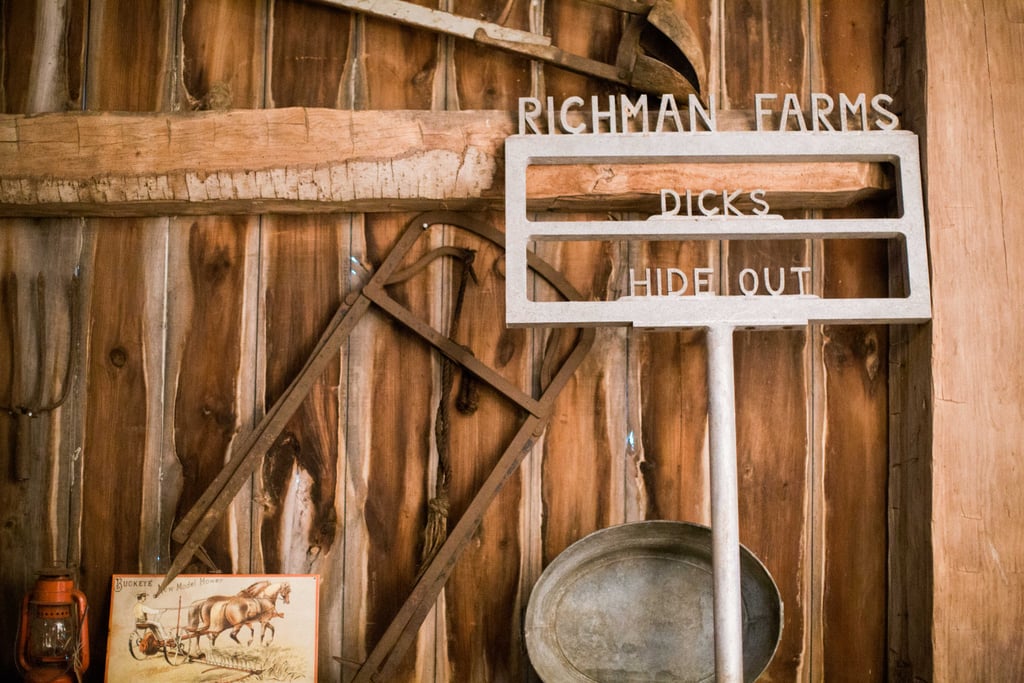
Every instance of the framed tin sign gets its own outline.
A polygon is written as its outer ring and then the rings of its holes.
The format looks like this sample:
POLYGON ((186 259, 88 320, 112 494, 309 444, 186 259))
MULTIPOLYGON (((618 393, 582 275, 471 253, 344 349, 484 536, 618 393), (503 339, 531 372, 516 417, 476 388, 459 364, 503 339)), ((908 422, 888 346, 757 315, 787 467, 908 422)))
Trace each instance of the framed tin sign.
POLYGON ((251 679, 265 681, 317 681, 318 591, 319 577, 310 575, 179 575, 155 598, 163 575, 115 575, 112 581, 106 679, 109 683, 149 682, 195 682, 251 679))

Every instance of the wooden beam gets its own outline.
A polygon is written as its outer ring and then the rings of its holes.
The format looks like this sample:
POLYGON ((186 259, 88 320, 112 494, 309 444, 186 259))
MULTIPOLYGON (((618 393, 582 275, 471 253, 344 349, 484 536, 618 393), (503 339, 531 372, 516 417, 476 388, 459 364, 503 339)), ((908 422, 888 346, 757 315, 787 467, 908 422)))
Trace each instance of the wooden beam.
MULTIPOLYGON (((356 111, 308 108, 284 108, 172 114, 80 113, 0 116, 0 216, 153 216, 166 215, 408 211, 443 208, 476 209, 500 207, 503 200, 503 141, 515 130, 514 114, 502 111, 437 112, 425 111, 356 111)), ((742 177, 695 165, 684 173, 623 165, 614 169, 592 166, 542 170, 531 181, 529 203, 535 210, 653 210, 659 188, 721 188, 726 177, 731 191, 742 187, 736 182, 756 182, 768 191, 772 209, 841 207, 885 192, 890 184, 882 167, 867 163, 766 165, 742 177)), ((742 112, 719 112, 719 128, 746 128, 749 117, 742 112)))
MULTIPOLYGON (((932 451, 924 454, 931 474, 930 513, 924 520, 930 530, 933 587, 930 606, 933 671, 907 673, 933 681, 1021 680, 1024 673, 1024 651, 1011 635, 1024 633, 1024 487, 1023 448, 1024 373, 1013 359, 1024 358, 1024 196, 1016 189, 1024 172, 1024 136, 1018 115, 1024 103, 1024 8, 1018 2, 996 6, 925 0, 922 11, 926 77, 924 141, 931 264, 934 276, 931 349, 923 349, 932 366, 928 389, 912 397, 917 403, 930 402, 929 421, 918 423, 932 451)), ((909 615, 911 621, 930 614, 909 615)))

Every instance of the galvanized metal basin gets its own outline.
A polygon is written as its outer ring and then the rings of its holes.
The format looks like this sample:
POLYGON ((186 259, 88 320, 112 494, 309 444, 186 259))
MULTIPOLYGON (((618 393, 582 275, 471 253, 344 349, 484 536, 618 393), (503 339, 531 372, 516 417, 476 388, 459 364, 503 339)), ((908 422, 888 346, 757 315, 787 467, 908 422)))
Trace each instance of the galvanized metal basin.
MULTIPOLYGON (((546 683, 590 682, 611 683, 667 681, 678 682, 713 681, 715 675, 711 546, 710 528, 684 522, 648 521, 611 527, 591 534, 566 549, 546 568, 531 594, 526 615, 525 634, 531 663, 546 683)), ((751 552, 741 546, 741 579, 744 680, 753 682, 771 661, 781 636, 783 609, 779 592, 769 572, 751 552)))

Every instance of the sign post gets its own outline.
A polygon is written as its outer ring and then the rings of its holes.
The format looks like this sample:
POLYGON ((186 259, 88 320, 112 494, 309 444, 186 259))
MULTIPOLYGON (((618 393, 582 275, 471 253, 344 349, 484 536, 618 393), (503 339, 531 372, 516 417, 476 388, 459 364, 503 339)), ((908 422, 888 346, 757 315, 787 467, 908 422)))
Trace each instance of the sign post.
POLYGON ((742 613, 740 582, 733 334, 735 330, 804 326, 813 323, 919 323, 931 317, 928 265, 917 136, 906 131, 860 131, 850 132, 702 132, 512 136, 506 140, 507 322, 510 326, 574 326, 629 325, 645 328, 703 328, 707 330, 715 653, 716 678, 719 683, 743 682, 742 613), (897 181, 894 218, 821 219, 786 219, 770 213, 770 194, 761 189, 748 192, 755 209, 743 212, 732 203, 741 191, 718 188, 685 192, 685 211, 682 191, 666 188, 661 191, 662 212, 644 220, 600 221, 541 220, 528 215, 527 180, 530 165, 736 163, 838 162, 861 161, 891 164, 897 181), (620 288, 624 295, 609 301, 536 301, 527 281, 527 254, 533 241, 795 239, 888 239, 902 247, 904 291, 887 298, 826 299, 811 292, 805 278, 811 267, 790 268, 797 283, 787 291, 782 271, 775 277, 771 269, 743 268, 735 283, 740 295, 713 292, 713 268, 695 268, 691 281, 681 269, 646 269, 641 277, 631 272, 629 284, 620 288))
POLYGON ((738 512, 738 489, 736 447, 735 391, 733 356, 733 328, 728 325, 708 326, 707 336, 708 354, 710 471, 711 476, 712 550, 713 596, 716 677, 720 681, 743 682, 741 585, 738 512))

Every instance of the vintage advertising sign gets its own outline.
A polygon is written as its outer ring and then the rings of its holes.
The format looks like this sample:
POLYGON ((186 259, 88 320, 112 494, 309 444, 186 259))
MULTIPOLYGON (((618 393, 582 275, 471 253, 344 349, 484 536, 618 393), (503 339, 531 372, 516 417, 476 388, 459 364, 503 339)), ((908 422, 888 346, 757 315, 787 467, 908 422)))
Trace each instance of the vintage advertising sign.
POLYGON ((511 325, 631 325, 643 327, 697 327, 723 324, 738 327, 775 327, 834 322, 862 323, 921 322, 930 318, 930 293, 917 135, 897 130, 816 131, 805 128, 793 131, 692 131, 665 133, 518 135, 506 139, 507 322, 511 325), (530 215, 527 205, 527 180, 530 167, 547 166, 638 164, 750 164, 777 165, 791 163, 867 162, 892 167, 896 196, 891 216, 879 218, 784 218, 772 210, 769 192, 762 188, 731 188, 727 170, 715 187, 660 188, 660 210, 645 219, 573 220, 530 215), (604 241, 802 239, 884 239, 900 251, 898 279, 903 289, 888 297, 828 299, 813 293, 810 282, 811 264, 740 264, 724 283, 712 263, 688 269, 639 265, 626 271, 613 299, 596 301, 550 301, 537 299, 527 279, 527 252, 535 241, 604 241))
POLYGON ((112 582, 106 679, 109 683, 150 682, 208 682, 229 680, 304 681, 317 681, 318 591, 319 577, 310 575, 179 575, 155 598, 162 575, 114 575, 112 582))

